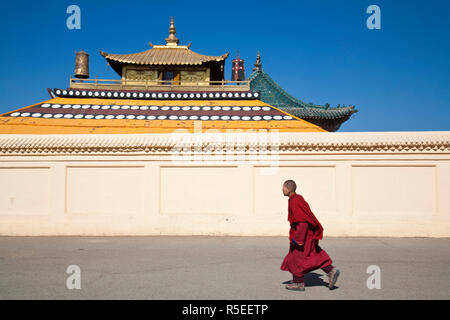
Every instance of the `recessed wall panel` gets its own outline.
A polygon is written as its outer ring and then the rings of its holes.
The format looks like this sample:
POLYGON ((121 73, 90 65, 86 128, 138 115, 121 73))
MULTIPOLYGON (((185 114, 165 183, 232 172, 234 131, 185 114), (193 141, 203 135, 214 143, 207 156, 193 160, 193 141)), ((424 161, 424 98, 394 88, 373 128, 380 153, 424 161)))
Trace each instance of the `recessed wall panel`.
POLYGON ((238 181, 236 167, 162 167, 160 172, 161 212, 163 214, 177 213, 188 214, 209 213, 207 214, 224 213, 236 213, 236 208, 237 194, 238 190, 237 185, 238 181))
POLYGON ((353 166, 352 171, 353 199, 353 206, 354 214, 360 216, 368 216, 373 217, 380 216, 397 217, 430 214, 436 211, 436 195, 435 166, 353 166))
POLYGON ((51 204, 52 196, 50 192, 50 169, 47 167, 0 167, 0 214, 49 214, 51 209, 51 204))
POLYGON ((138 214, 142 212, 143 208, 144 182, 144 176, 143 167, 123 167, 119 166, 107 167, 67 167, 66 206, 67 213, 78 213, 123 215, 138 214))

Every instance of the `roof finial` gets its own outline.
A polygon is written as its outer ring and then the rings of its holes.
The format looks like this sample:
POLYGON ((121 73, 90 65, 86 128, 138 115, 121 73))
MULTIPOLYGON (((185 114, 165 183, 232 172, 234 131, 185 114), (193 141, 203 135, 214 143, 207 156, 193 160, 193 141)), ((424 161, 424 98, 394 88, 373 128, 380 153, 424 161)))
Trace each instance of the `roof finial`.
POLYGON ((259 71, 257 70, 261 71, 262 70, 262 66, 260 58, 260 54, 258 50, 257 54, 256 63, 254 65, 253 71, 259 71))
POLYGON ((176 30, 174 26, 173 16, 172 15, 170 24, 169 33, 170 33, 168 38, 166 38, 166 45, 171 46, 177 46, 179 42, 178 38, 175 36, 176 30))

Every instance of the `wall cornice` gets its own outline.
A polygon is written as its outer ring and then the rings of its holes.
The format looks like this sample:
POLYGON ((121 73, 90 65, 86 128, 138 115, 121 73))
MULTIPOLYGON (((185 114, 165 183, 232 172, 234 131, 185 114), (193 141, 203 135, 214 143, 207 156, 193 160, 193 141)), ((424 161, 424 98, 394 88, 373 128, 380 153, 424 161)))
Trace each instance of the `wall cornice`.
POLYGON ((66 154, 70 155, 79 154, 115 154, 119 153, 142 154, 169 154, 176 150, 187 150, 191 152, 203 152, 221 149, 243 151, 247 152, 269 150, 284 153, 417 153, 427 152, 436 153, 450 153, 450 131, 418 131, 413 132, 310 132, 240 133, 169 134, 84 134, 44 135, 8 134, 0 135, 0 155, 27 155, 66 154))

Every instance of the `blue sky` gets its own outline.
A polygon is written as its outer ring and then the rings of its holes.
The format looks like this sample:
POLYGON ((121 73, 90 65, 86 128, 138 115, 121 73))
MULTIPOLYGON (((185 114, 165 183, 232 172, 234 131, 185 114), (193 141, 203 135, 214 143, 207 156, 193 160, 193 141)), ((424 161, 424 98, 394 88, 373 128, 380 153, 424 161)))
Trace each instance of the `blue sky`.
POLYGON ((148 42, 164 45, 168 32, 170 18, 173 14, 180 44, 192 43, 191 50, 208 55, 217 55, 230 52, 226 67, 226 79, 230 78, 231 62, 238 50, 246 65, 246 77, 251 73, 257 50, 261 53, 263 69, 287 91, 303 101, 331 105, 355 105, 359 112, 341 126, 340 131, 411 131, 450 130, 450 1, 366 1, 362 0, 308 1, 243 1, 239 2, 211 1, 127 1, 101 0, 75 1, 18 1, 2 3, 0 17, 2 50, 0 52, 2 76, 0 80, 0 114, 50 98, 45 88, 66 87, 73 72, 75 52, 83 49, 90 54, 90 76, 107 79, 118 78, 99 53, 99 49, 112 53, 134 53, 149 49, 148 42), (77 4, 81 10, 81 30, 69 30, 66 26, 67 6, 77 4), (370 30, 366 27, 367 7, 374 4, 381 8, 381 30, 370 30))

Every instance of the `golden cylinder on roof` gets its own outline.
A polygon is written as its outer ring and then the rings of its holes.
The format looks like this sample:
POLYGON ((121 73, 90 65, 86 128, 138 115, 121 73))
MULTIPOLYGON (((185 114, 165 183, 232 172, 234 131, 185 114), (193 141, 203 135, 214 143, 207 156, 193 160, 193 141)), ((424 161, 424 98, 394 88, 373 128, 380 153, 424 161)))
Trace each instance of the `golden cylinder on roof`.
POLYGON ((75 72, 74 76, 77 78, 80 78, 84 79, 89 78, 89 54, 82 50, 80 52, 76 52, 75 65, 75 72))

